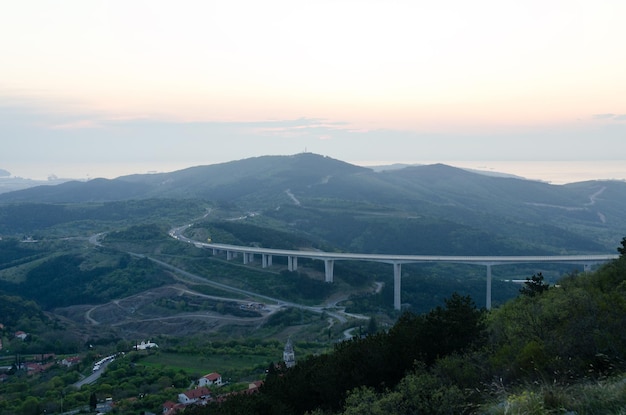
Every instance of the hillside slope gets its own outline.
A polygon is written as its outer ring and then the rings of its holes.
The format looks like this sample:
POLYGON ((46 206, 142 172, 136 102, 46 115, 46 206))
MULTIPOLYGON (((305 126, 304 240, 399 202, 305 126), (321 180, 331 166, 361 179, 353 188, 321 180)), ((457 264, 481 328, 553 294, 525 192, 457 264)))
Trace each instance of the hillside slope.
MULTIPOLYGON (((290 156, 263 156, 213 165, 196 167, 168 173, 123 176, 113 180, 98 179, 85 182, 71 182, 53 186, 42 186, 0 195, 0 229, 19 229, 6 223, 13 218, 4 209, 16 210, 16 203, 55 204, 107 203, 134 200, 192 200, 223 204, 247 211, 262 213, 275 221, 273 226, 302 233, 344 250, 414 253, 518 254, 523 253, 610 253, 626 231, 626 182, 592 181, 562 186, 516 178, 487 176, 440 164, 408 167, 379 172, 315 154, 304 153, 290 156)), ((29 232, 23 225, 18 232, 29 232)))

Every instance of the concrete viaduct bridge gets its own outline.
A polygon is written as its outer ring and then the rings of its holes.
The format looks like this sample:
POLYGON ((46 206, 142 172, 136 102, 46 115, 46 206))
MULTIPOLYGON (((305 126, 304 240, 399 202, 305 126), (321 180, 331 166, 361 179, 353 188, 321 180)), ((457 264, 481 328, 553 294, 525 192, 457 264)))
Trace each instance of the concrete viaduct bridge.
POLYGON ((486 283, 486 308, 491 309, 491 293, 492 279, 491 270, 492 266, 508 264, 533 263, 554 263, 583 265, 584 269, 588 270, 591 265, 602 263, 612 260, 617 259, 620 255, 578 255, 556 256, 446 256, 412 255, 369 254, 353 253, 341 253, 317 251, 303 251, 274 249, 199 242, 184 238, 187 242, 194 243, 197 248, 212 249, 214 255, 225 251, 227 260, 233 260, 240 252, 243 257, 243 263, 248 264, 254 262, 254 255, 261 256, 261 263, 263 268, 271 266, 273 256, 287 257, 288 271, 296 271, 298 267, 298 258, 305 258, 325 261, 325 282, 333 283, 334 277, 334 261, 344 260, 369 261, 391 264, 393 268, 394 278, 394 308, 399 311, 401 307, 401 264, 418 263, 448 263, 481 265, 486 267, 487 274, 486 283))

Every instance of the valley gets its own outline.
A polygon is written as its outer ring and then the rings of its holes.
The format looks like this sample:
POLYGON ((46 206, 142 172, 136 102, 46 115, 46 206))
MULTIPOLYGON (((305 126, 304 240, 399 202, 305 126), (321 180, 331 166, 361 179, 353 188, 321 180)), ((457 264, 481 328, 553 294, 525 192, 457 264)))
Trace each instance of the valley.
MULTIPOLYGON (((85 365, 65 372, 59 366, 38 375, 41 383, 57 391, 85 376, 98 356, 129 350, 138 342, 150 340, 160 345, 158 350, 135 351, 105 372, 106 381, 67 392, 64 403, 86 401, 86 390, 123 399, 135 397, 147 390, 160 397, 144 408, 158 408, 166 399, 165 378, 180 391, 205 372, 218 371, 232 380, 232 391, 264 376, 269 364, 280 361, 284 344, 291 338, 299 359, 308 360, 361 341, 376 333, 386 337, 407 314, 423 316, 442 309, 450 298, 471 298, 481 311, 486 301, 484 265, 449 263, 403 263, 401 303, 395 296, 393 267, 389 263, 367 262, 346 258, 334 262, 332 284, 323 260, 299 256, 296 267, 287 256, 275 255, 270 262, 232 257, 225 252, 213 252, 210 244, 265 250, 322 252, 339 256, 354 252, 371 255, 490 257, 614 255, 626 225, 626 192, 623 182, 581 183, 564 186, 506 178, 487 177, 439 165, 375 172, 310 153, 287 157, 267 157, 158 175, 135 176, 35 188, 0 194, 0 293, 2 360, 10 367, 18 356, 81 356, 85 365), (140 368, 153 383, 121 387, 140 368), (13 336, 16 331, 25 332, 27 341, 13 336)), ((513 263, 492 268, 492 303, 495 313, 520 295, 520 284, 515 282, 540 273, 549 286, 603 267, 584 268, 581 264, 513 263)), ((48 413, 59 409, 59 398, 49 399, 48 413)), ((13 403, 20 398, 18 391, 5 395, 13 403)))

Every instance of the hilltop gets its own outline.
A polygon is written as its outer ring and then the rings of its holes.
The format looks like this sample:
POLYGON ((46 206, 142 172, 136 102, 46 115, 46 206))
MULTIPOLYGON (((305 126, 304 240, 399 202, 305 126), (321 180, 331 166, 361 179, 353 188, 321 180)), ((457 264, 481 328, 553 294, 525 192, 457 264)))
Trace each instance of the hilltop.
POLYGON ((187 204, 196 205, 198 201, 226 206, 242 212, 258 212, 273 220, 274 226, 320 240, 339 249, 365 252, 491 254, 607 253, 617 244, 626 225, 626 182, 595 181, 558 185, 509 177, 492 177, 440 164, 405 167, 393 170, 377 171, 311 153, 290 156, 265 156, 206 166, 199 166, 169 173, 134 175, 37 187, 0 194, 0 234, 31 233, 67 222, 96 219, 112 207, 143 202, 155 206, 154 200, 161 200, 173 210, 172 201, 179 201, 181 213, 187 204), (67 208, 80 204, 86 205, 80 210, 67 208), (94 208, 108 203, 106 210, 94 208))

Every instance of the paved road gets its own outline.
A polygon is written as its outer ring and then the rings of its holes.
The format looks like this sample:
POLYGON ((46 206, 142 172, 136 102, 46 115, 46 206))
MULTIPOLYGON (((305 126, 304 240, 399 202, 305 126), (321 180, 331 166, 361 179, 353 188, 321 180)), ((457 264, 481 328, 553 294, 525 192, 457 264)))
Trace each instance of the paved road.
POLYGON ((340 313, 328 310, 321 306, 308 306, 287 301, 246 290, 219 283, 178 268, 167 263, 144 255, 132 254, 144 257, 160 265, 161 266, 186 277, 193 281, 216 287, 226 291, 228 291, 256 298, 260 298, 274 303, 278 306, 292 307, 306 310, 318 313, 325 313, 342 323, 347 322, 347 318, 340 313))
POLYGON ((106 368, 111 362, 112 361, 108 361, 101 364, 100 369, 97 370, 92 372, 93 373, 72 385, 79 389, 84 385, 87 384, 91 384, 95 383, 104 372, 106 368))
MULTIPOLYGON (((308 306, 286 301, 247 290, 242 289, 223 284, 189 272, 160 260, 141 254, 130 252, 126 252, 130 255, 141 258, 146 258, 165 268, 170 270, 192 281, 216 287, 226 291, 242 294, 250 297, 263 299, 273 303, 277 306, 282 307, 292 307, 306 310, 317 313, 324 313, 336 319, 341 323, 347 322, 346 316, 339 312, 328 310, 323 306, 308 306)), ((182 231, 192 225, 189 224, 170 231, 170 235, 176 239, 186 242, 190 242, 190 240, 182 236, 182 231)), ((99 245, 99 237, 103 234, 97 234, 89 238, 90 242, 95 245, 99 245)), ((85 318, 93 324, 99 323, 90 317, 92 309, 86 313, 85 318)))
MULTIPOLYGON (((280 307, 290 307, 297 308, 317 313, 325 313, 339 322, 344 323, 348 321, 347 316, 359 318, 368 318, 363 316, 348 315, 340 311, 335 311, 329 310, 324 306, 308 306, 286 301, 247 290, 241 289, 210 280, 206 278, 189 272, 157 259, 150 257, 146 255, 129 252, 127 253, 131 255, 142 258, 146 258, 165 268, 170 270, 192 281, 216 287, 226 291, 241 294, 255 298, 259 298, 271 302, 280 307)), ((192 243, 198 243, 182 235, 185 230, 192 226, 192 223, 169 230, 169 235, 173 238, 183 242, 192 243)), ((99 233, 89 238, 89 242, 100 247, 100 239, 104 233, 99 233)), ((93 324, 99 324, 91 318, 91 309, 84 317, 93 324)), ((209 209, 203 217, 209 215, 210 211, 209 209)))

